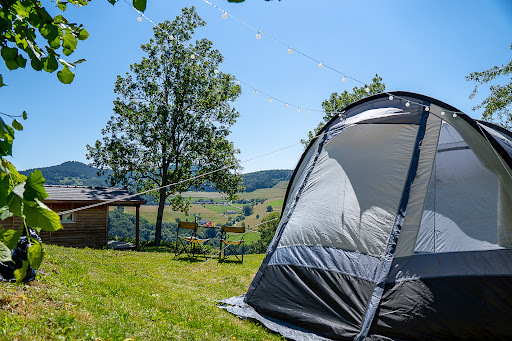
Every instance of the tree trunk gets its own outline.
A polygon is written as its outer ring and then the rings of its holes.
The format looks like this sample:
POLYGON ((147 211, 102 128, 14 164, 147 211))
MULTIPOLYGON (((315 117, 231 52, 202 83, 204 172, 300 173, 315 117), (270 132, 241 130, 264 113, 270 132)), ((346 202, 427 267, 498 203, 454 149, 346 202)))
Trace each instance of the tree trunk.
POLYGON ((162 188, 161 190, 160 188, 159 203, 159 204, 156 223, 155 230, 155 238, 154 245, 156 246, 160 246, 161 238, 161 229, 164 210, 166 198, 166 188, 162 188))

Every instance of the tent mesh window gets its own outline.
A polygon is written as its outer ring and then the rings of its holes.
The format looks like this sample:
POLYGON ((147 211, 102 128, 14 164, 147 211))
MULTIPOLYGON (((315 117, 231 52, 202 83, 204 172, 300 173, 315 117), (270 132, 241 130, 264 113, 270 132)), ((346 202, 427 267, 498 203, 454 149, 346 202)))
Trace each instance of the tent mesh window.
POLYGON ((483 164, 479 158, 457 131, 449 123, 443 122, 441 129, 437 151, 434 163, 421 223, 414 251, 416 253, 432 253, 489 250, 510 247, 512 243, 512 238, 506 236, 512 232, 512 220, 499 228, 510 232, 499 234, 498 223, 501 215, 505 214, 505 205, 510 213, 512 209, 500 190, 500 183, 497 176, 483 164))

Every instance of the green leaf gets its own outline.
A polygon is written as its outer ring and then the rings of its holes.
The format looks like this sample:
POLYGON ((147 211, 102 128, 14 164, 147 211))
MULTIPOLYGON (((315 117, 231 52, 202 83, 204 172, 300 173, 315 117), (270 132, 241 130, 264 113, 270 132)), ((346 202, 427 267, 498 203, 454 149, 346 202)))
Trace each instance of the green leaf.
POLYGON ((5 63, 8 69, 12 71, 13 70, 17 69, 19 66, 18 61, 16 60, 6 60, 5 63))
POLYGON ((89 34, 87 30, 83 28, 82 28, 79 33, 78 38, 80 40, 86 40, 89 36, 89 34))
POLYGON ((24 206, 23 213, 25 216, 25 220, 28 226, 33 228, 38 227, 45 231, 55 231, 63 227, 60 222, 60 217, 43 203, 36 198, 34 202, 29 202, 24 199, 24 206))
POLYGON ((73 80, 75 76, 75 74, 71 72, 67 66, 63 66, 65 67, 60 71, 57 74, 58 79, 63 83, 66 84, 70 84, 73 80))
POLYGON ((34 201, 36 198, 42 201, 48 197, 44 187, 45 180, 40 170, 34 170, 29 176, 26 181, 24 195, 24 199, 28 201, 34 201))
POLYGON ((50 23, 45 23, 39 30, 40 34, 49 42, 55 40, 59 35, 59 31, 57 27, 50 23))
POLYGON ((0 53, 2 57, 6 62, 9 60, 16 60, 17 56, 18 56, 18 52, 17 48, 2 47, 2 48, 0 51, 0 53))
POLYGON ((61 45, 61 41, 58 37, 53 40, 49 42, 49 46, 53 49, 58 49, 61 45))
POLYGON ((37 240, 31 239, 30 241, 32 245, 29 247, 27 255, 29 264, 32 268, 36 270, 39 269, 43 259, 43 250, 41 245, 37 240))
POLYGON ((12 261, 12 257, 11 256, 12 254, 10 249, 4 244, 0 242, 0 262, 4 263, 12 261))
POLYGON ((27 115, 26 111, 23 111, 22 116, 24 121, 25 120, 27 119, 27 115))
POLYGON ((33 69, 37 71, 41 71, 43 69, 44 65, 44 63, 40 60, 36 58, 35 59, 31 59, 31 65, 33 69))
POLYGON ((0 242, 4 244, 11 250, 13 250, 17 245, 20 237, 21 237, 23 229, 23 226, 20 226, 17 230, 9 229, 3 229, 5 228, 0 229, 0 242))
POLYGON ((67 2, 64 2, 58 1, 57 6, 61 11, 65 11, 66 9, 67 2))
POLYGON ((71 55, 74 51, 70 49, 64 48, 63 47, 63 51, 62 49, 64 55, 67 56, 71 55))
POLYGON ((14 271, 14 275, 16 279, 16 283, 20 283, 26 276, 26 274, 28 266, 28 261, 23 261, 23 263, 22 268, 17 269, 14 271))
POLYGON ((22 217, 23 213, 22 200, 19 196, 12 192, 8 195, 7 201, 10 212, 12 212, 15 216, 22 217))
POLYGON ((133 0, 133 6, 138 10, 142 12, 144 12, 146 8, 146 0, 133 0))
POLYGON ((27 60, 23 57, 24 56, 19 55, 17 57, 17 62, 19 67, 25 68, 27 60))
POLYGON ((77 38, 72 34, 71 30, 67 29, 66 30, 62 45, 63 47, 64 48, 69 49, 73 51, 76 49, 77 43, 77 38))
POLYGON ((45 71, 50 72, 50 73, 55 71, 58 67, 58 63, 55 57, 53 56, 50 56, 42 58, 43 64, 44 65, 43 67, 45 71))
POLYGON ((12 123, 12 127, 15 129, 19 131, 22 131, 23 129, 23 125, 16 119, 14 119, 12 123))
POLYGON ((3 82, 3 78, 1 74, 0 76, 0 87, 6 86, 5 85, 3 82))

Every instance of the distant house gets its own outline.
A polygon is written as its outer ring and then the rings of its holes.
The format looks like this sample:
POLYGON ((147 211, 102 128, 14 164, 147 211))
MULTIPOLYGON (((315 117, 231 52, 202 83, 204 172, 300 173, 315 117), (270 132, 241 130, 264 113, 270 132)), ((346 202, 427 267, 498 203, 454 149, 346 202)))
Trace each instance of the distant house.
POLYGON ((228 210, 227 209, 226 214, 236 214, 240 213, 240 211, 232 210, 228 210))
MULTIPOLYGON (((110 206, 136 206, 136 242, 138 247, 138 225, 139 207, 147 202, 139 196, 127 198, 131 194, 128 190, 115 188, 46 185, 45 190, 49 196, 43 202, 57 213, 97 204, 101 205, 69 213, 60 216, 63 229, 52 232, 41 231, 40 236, 44 243, 72 247, 81 247, 102 248, 107 246, 108 240, 108 214, 110 206)), ((18 228, 22 221, 17 217, 11 217, 1 222, 4 227, 18 228)))

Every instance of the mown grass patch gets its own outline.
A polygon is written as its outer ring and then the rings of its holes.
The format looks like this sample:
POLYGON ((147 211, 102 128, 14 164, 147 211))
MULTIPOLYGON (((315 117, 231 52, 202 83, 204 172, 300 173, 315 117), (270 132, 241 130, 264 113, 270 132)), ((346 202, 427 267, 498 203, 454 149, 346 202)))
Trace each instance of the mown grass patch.
POLYGON ((216 300, 245 293, 262 260, 264 255, 251 255, 244 257, 244 263, 220 263, 214 260, 207 263, 173 259, 173 254, 162 252, 140 252, 81 249, 46 246, 47 255, 37 281, 26 285, 0 284, 0 339, 13 340, 123 340, 130 338, 141 340, 274 340, 281 339, 254 322, 244 321, 216 307, 216 300))

